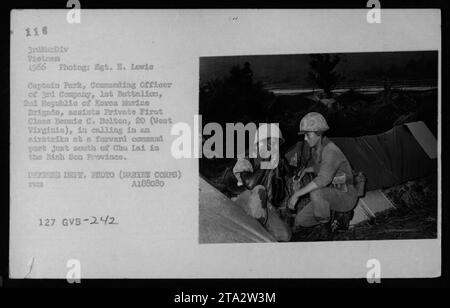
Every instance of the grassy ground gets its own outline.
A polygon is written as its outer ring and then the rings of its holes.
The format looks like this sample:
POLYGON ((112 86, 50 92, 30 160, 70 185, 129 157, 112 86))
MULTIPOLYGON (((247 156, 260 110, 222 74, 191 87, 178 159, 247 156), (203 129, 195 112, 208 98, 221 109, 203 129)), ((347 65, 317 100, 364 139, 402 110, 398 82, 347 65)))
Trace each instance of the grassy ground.
POLYGON ((351 227, 348 231, 336 234, 331 234, 326 230, 325 226, 319 226, 312 228, 307 228, 299 230, 293 237, 292 241, 331 241, 354 240, 378 240, 401 239, 427 239, 436 238, 437 234, 437 197, 436 175, 418 180, 412 181, 384 190, 386 195, 396 207, 396 209, 388 210, 377 215, 376 219, 369 221, 362 222, 351 227))

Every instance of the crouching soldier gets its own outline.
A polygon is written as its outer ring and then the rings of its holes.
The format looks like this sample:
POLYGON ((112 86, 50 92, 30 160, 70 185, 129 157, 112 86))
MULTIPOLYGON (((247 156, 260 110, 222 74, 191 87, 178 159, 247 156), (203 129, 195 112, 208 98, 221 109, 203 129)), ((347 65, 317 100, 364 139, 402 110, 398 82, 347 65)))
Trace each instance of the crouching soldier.
POLYGON ((315 177, 313 180, 295 192, 291 197, 288 204, 289 208, 294 209, 299 198, 309 193, 311 201, 298 212, 295 221, 295 226, 309 227, 330 222, 332 212, 343 213, 351 213, 356 204, 358 196, 358 192, 353 185, 353 173, 349 161, 337 145, 322 134, 330 128, 324 118, 320 113, 312 112, 304 116, 300 123, 300 135, 304 134, 304 139, 311 149, 312 158, 305 169, 299 175, 300 179, 307 173, 314 173, 315 177))
POLYGON ((286 182, 288 175, 289 168, 285 159, 280 157, 279 150, 279 145, 284 142, 281 132, 275 124, 269 125, 264 124, 259 127, 255 137, 255 143, 258 149, 256 158, 239 158, 236 163, 232 171, 232 176, 237 186, 242 187, 242 192, 232 200, 242 207, 246 213, 256 219, 279 241, 290 241, 292 233, 290 229, 281 218, 277 214, 276 208, 287 202, 289 197, 286 182))

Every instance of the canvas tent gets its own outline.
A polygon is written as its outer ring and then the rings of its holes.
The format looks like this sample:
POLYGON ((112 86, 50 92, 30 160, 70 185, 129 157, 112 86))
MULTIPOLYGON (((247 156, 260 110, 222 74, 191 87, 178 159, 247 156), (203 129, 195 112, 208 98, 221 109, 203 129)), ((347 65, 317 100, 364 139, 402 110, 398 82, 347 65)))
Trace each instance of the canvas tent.
MULTIPOLYGON (((367 178, 366 187, 368 191, 390 187, 414 179, 426 176, 437 170, 437 162, 436 158, 437 146, 436 140, 426 125, 422 122, 415 122, 397 126, 386 132, 378 135, 372 135, 357 137, 340 137, 331 139, 344 153, 350 162, 354 170, 363 172, 367 178)), ((287 152, 286 157, 290 162, 295 161, 300 155, 302 148, 302 142, 299 142, 287 152)), ((303 157, 308 157, 308 152, 307 146, 303 146, 303 157)))
POLYGON ((262 242, 276 242, 273 236, 256 220, 245 213, 243 209, 236 204, 211 185, 204 179, 200 176, 199 187, 199 243, 239 243, 262 242))

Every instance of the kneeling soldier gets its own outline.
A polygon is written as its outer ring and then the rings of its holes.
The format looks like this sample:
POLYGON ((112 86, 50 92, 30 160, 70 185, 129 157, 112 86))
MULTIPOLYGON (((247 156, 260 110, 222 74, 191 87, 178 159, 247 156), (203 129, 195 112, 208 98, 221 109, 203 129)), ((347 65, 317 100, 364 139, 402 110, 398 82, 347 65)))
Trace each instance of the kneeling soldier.
POLYGON ((312 181, 294 193, 291 197, 288 204, 289 208, 294 209, 299 198, 309 193, 311 201, 302 209, 298 212, 295 221, 296 226, 309 227, 330 222, 332 211, 340 213, 352 211, 356 204, 358 196, 358 193, 353 184, 353 173, 349 161, 337 145, 322 134, 330 128, 324 118, 320 113, 312 112, 304 116, 300 123, 300 130, 299 134, 305 134, 304 138, 311 149, 312 155, 312 159, 306 168, 300 173, 300 179, 307 173, 314 173, 315 177, 312 181))

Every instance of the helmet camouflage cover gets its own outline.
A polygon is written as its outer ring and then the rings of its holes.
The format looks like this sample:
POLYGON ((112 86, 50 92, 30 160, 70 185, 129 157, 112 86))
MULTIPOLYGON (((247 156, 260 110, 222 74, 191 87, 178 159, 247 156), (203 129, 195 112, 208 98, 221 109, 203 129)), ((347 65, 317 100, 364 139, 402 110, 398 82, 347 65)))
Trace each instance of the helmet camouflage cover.
POLYGON ((303 134, 307 132, 323 132, 328 130, 329 128, 325 118, 320 113, 314 112, 310 112, 304 116, 300 122, 299 129, 299 134, 303 134))

